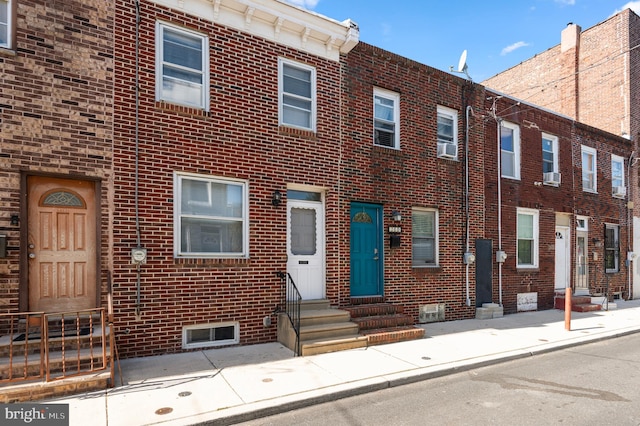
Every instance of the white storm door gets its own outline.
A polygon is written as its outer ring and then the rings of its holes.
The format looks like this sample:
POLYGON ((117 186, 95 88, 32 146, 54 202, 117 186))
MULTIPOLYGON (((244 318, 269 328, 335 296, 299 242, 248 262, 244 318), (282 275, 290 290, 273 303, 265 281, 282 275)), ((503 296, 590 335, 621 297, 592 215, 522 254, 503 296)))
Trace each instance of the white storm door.
POLYGON ((570 261, 570 248, 569 227, 561 227, 557 226, 555 234, 556 235, 555 244, 555 289, 566 289, 570 284, 570 272, 571 268, 570 261))
POLYGON ((287 270, 301 294, 303 300, 323 299, 325 295, 324 215, 322 202, 315 202, 296 200, 292 200, 287 202, 287 253, 288 257, 287 270))

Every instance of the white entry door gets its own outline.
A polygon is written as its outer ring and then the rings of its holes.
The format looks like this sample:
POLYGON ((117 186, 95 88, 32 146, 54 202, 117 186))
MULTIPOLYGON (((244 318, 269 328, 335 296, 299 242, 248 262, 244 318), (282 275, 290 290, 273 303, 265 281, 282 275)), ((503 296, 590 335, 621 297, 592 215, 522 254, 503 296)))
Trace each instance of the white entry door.
POLYGON ((303 300, 321 299, 325 297, 325 259, 324 210, 322 202, 291 199, 288 195, 287 212, 287 225, 288 229, 287 242, 287 270, 301 294, 303 300))
POLYGON ((557 226, 555 234, 555 289, 558 290, 562 289, 563 290, 570 286, 570 272, 571 268, 570 259, 570 247, 569 228, 557 226))

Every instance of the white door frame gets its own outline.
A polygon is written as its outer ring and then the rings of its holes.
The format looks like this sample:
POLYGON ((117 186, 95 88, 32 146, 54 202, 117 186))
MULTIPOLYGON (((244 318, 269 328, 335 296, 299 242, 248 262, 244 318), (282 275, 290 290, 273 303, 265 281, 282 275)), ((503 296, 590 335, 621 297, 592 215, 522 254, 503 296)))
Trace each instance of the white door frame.
POLYGON ((555 226, 555 277, 554 281, 556 290, 563 290, 570 286, 571 268, 570 232, 570 227, 566 226, 555 226))
POLYGON ((312 300, 325 298, 326 294, 325 275, 326 277, 325 264, 325 233, 324 202, 296 200, 288 200, 287 205, 287 271, 291 276, 302 297, 303 300, 312 300), (292 253, 292 236, 291 229, 292 209, 306 209, 315 211, 315 252, 312 254, 296 254, 292 253))

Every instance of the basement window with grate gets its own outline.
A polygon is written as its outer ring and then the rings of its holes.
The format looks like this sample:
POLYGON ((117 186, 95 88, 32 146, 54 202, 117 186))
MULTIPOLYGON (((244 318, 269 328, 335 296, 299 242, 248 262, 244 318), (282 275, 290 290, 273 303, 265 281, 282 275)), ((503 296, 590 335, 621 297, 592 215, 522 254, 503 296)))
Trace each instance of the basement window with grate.
POLYGON ((239 322, 231 323, 201 324, 183 327, 183 348, 188 349, 218 346, 231 345, 239 343, 239 322))

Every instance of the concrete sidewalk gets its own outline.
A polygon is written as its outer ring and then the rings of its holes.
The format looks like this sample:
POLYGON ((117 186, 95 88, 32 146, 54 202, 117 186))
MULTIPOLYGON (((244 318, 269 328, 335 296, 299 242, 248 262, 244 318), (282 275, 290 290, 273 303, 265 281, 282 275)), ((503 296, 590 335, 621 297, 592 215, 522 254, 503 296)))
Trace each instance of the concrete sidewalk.
POLYGON ((640 331, 640 300, 618 302, 615 310, 571 314, 571 331, 565 330, 565 311, 553 310, 513 314, 489 320, 466 320, 427 324, 425 339, 303 357, 294 357, 290 350, 277 343, 207 350, 180 354, 121 360, 123 386, 116 375, 117 387, 107 391, 93 392, 46 402, 69 404, 70 425, 125 425, 188 425, 202 423, 231 424, 344 397, 400 385, 490 364, 640 331))

